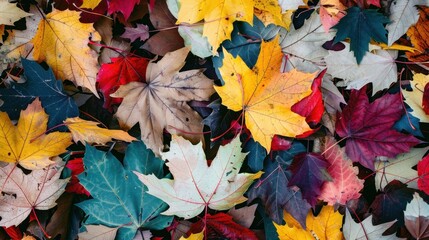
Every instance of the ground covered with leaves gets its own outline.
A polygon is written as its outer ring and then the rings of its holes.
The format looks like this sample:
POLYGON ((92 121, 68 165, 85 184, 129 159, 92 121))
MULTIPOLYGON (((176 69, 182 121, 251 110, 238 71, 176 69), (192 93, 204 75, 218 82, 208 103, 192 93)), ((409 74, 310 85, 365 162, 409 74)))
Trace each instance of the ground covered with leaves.
POLYGON ((0 239, 340 239, 429 239, 429 41, 429 0, 423 0, 261 0, 129 0, 0 0, 0 227, 0 239))

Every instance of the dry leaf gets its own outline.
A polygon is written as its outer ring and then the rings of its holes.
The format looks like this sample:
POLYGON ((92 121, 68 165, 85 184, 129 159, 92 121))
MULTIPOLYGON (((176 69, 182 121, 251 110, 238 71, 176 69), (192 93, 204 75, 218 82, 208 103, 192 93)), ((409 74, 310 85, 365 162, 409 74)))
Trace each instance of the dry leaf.
POLYGON ((33 15, 31 14, 26 12, 17 7, 15 3, 9 3, 9 1, 7 0, 0 0, 0 25, 4 24, 7 25, 12 25, 17 21, 22 18, 29 16, 33 15))
POLYGON ((102 128, 97 126, 100 123, 81 119, 78 117, 74 118, 68 118, 63 122, 67 126, 71 133, 73 138, 73 141, 77 143, 80 141, 83 144, 87 143, 90 144, 94 143, 101 144, 105 144, 115 139, 130 142, 138 139, 131 136, 126 132, 122 130, 114 130, 102 128))
POLYGON ((44 111, 37 97, 25 110, 21 111, 20 118, 16 127, 14 126, 6 113, 0 111, 0 146, 3 146, 0 150, 0 157, 1 161, 12 163, 18 163, 23 167, 27 169, 41 169, 53 163, 50 159, 66 151, 66 149, 71 143, 71 135, 68 133, 57 132, 45 133, 47 126, 48 116, 44 111))
POLYGON ((146 73, 146 82, 132 82, 122 86, 114 93, 110 96, 124 98, 116 114, 122 127, 128 129, 139 123, 141 131, 141 138, 144 143, 157 154, 163 149, 163 129, 166 128, 169 132, 173 134, 177 132, 181 135, 184 135, 196 142, 199 140, 203 127, 201 117, 188 106, 187 101, 195 100, 199 101, 203 100, 207 100, 214 91, 212 81, 203 75, 202 69, 179 72, 185 63, 184 61, 189 51, 186 47, 173 52, 169 53, 161 60, 156 63, 149 63, 146 73), (188 132, 192 134, 180 134, 180 132, 188 132))
POLYGON ((224 55, 223 65, 219 70, 226 85, 219 87, 215 86, 215 89, 222 99, 222 104, 234 111, 244 111, 245 124, 252 134, 253 138, 257 141, 269 152, 271 148, 271 141, 275 134, 290 137, 294 137, 305 132, 311 130, 303 117, 292 111, 291 107, 305 97, 311 94, 311 84, 317 73, 312 74, 299 72, 295 69, 286 73, 281 73, 280 68, 283 56, 278 41, 278 37, 270 42, 262 42, 261 49, 256 65, 250 70, 240 57, 234 58, 230 53, 224 50, 224 55))
POLYGON ((36 61, 46 61, 48 65, 52 68, 57 78, 65 80, 66 79, 70 80, 79 86, 88 88, 93 94, 98 95, 95 85, 96 81, 96 75, 98 71, 97 55, 95 51, 91 50, 88 45, 90 37, 96 42, 100 37, 91 24, 79 23, 79 12, 66 10, 60 11, 55 10, 47 15, 44 19, 40 21, 37 32, 32 41, 34 45, 34 51, 33 56, 36 61))

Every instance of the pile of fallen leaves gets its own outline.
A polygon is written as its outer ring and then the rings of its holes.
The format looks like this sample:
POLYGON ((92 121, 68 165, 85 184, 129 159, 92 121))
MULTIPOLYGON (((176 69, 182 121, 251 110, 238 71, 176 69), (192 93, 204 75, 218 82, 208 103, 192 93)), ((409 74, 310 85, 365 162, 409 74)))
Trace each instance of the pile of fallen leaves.
POLYGON ((429 238, 429 45, 429 0, 241 0, 129 0, 0 0, 0 227, 0 239, 331 239, 422 239, 429 238))

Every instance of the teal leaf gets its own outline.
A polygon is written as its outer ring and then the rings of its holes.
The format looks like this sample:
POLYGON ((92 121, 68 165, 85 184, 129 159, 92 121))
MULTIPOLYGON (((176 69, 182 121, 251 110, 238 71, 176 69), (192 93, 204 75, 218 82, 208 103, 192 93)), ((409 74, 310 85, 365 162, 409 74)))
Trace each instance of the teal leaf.
POLYGON ((79 113, 78 107, 73 99, 65 93, 63 86, 62 81, 56 79, 51 69, 46 70, 40 65, 37 62, 24 59, 22 59, 22 63, 24 70, 24 75, 26 79, 26 83, 11 83, 10 88, 0 88, 0 98, 5 102, 0 108, 1 111, 5 111, 13 119, 18 119, 21 110, 25 109, 29 103, 33 102, 34 99, 38 97, 41 101, 43 107, 48 115, 49 115, 48 128, 51 128, 59 124, 62 124, 63 120, 70 117, 77 117, 79 113))
POLYGON ((136 171, 145 174, 154 174, 158 177, 164 177, 163 170, 163 161, 155 157, 152 151, 148 150, 142 142, 133 142, 128 147, 125 154, 123 165, 109 152, 103 152, 87 144, 85 155, 83 160, 85 169, 78 177, 81 183, 91 194, 93 198, 77 204, 88 216, 84 223, 87 225, 104 225, 110 227, 120 227, 117 234, 116 239, 132 239, 139 228, 143 228, 160 230, 170 225, 173 218, 161 215, 159 214, 166 209, 167 205, 160 200, 146 193, 146 188, 132 171, 136 171))
POLYGON ((342 18, 338 24, 333 27, 338 30, 334 40, 334 44, 344 40, 350 37, 350 49, 354 52, 358 65, 360 63, 366 53, 369 49, 369 43, 371 38, 376 41, 379 42, 387 43, 387 32, 383 24, 389 23, 389 19, 375 9, 365 9, 363 10, 358 7, 352 7, 347 10, 347 15, 342 18))

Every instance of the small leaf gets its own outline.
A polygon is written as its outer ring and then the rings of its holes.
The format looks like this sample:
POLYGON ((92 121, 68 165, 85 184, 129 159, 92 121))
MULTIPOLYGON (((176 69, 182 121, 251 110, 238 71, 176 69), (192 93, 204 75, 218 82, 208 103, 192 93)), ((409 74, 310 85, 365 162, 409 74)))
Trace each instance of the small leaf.
POLYGON ((429 237, 429 205, 420 197, 418 193, 414 193, 412 202, 408 203, 404 212, 405 225, 408 230, 414 238, 419 239, 423 239, 429 237))

